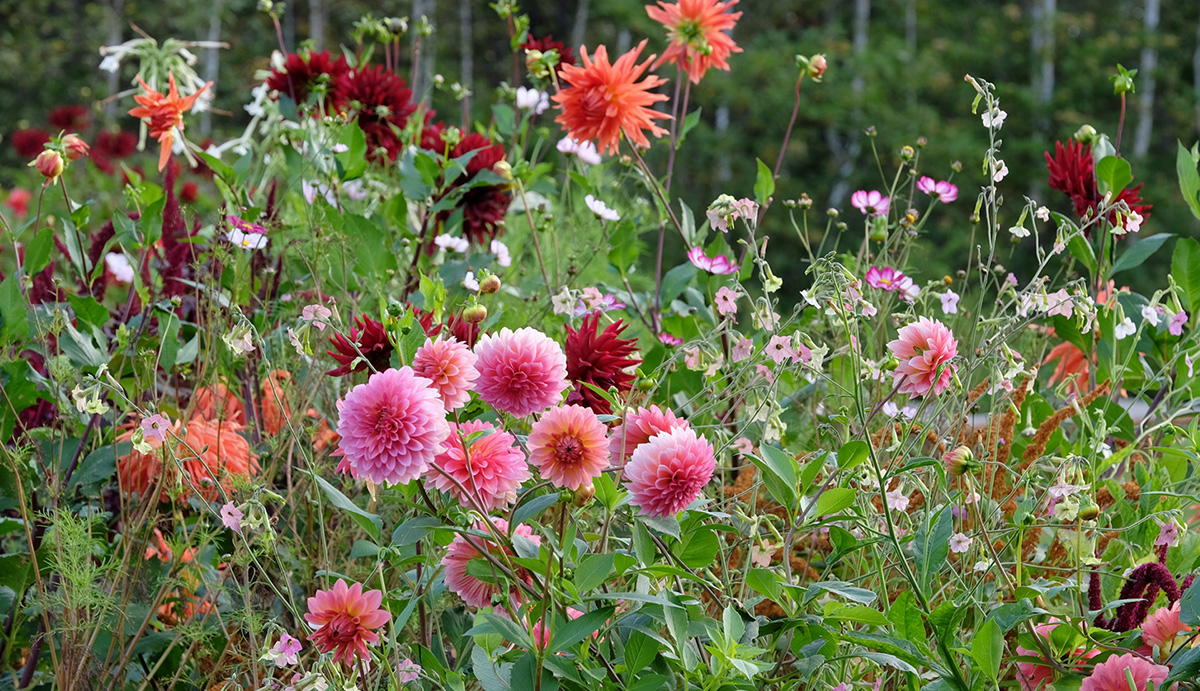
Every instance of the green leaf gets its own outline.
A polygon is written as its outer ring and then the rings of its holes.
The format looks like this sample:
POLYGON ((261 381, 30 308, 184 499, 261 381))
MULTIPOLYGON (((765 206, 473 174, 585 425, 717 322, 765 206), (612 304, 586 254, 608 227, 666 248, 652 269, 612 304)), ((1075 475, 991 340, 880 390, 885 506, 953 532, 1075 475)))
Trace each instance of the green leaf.
POLYGON ((1178 142, 1178 148, 1176 166, 1180 189, 1182 196, 1196 218, 1200 220, 1200 172, 1197 171, 1200 164, 1200 144, 1194 146, 1190 151, 1183 146, 1182 142, 1178 142))
POLYGON ((677 298, 691 281, 698 271, 697 267, 689 261, 675 267, 668 271, 663 278, 661 289, 661 304, 666 305, 677 298))
POLYGON ((82 334, 68 323, 60 336, 58 343, 61 350, 78 366, 89 367, 98 367, 107 363, 109 359, 105 351, 97 346, 91 336, 82 334))
POLYGON ((1169 689, 1174 682, 1200 679, 1200 648, 1191 648, 1178 657, 1174 662, 1170 673, 1164 681, 1155 688, 1169 689))
POLYGON ((194 151, 193 153, 206 163, 211 170, 219 177, 228 182, 234 182, 234 173, 233 168, 214 156, 200 151, 194 151))
POLYGON ((905 591, 899 595, 893 603, 888 613, 888 618, 895 627, 897 635, 916 644, 924 644, 927 637, 926 631, 912 591, 905 591))
POLYGON ((1098 191, 1101 196, 1111 193, 1115 197, 1129 185, 1133 179, 1130 164, 1124 159, 1113 156, 1107 156, 1098 162, 1095 169, 1098 191))
POLYGON ((683 543, 679 552, 679 557, 682 562, 693 569, 698 569, 713 564, 720 547, 719 540, 712 530, 698 530, 687 533, 683 538, 683 543))
POLYGON ((917 674, 917 668, 900 658, 890 654, 868 651, 859 654, 859 657, 865 658, 907 673, 917 674))
POLYGON ((825 591, 862 604, 869 604, 873 602, 877 596, 875 592, 866 589, 855 587, 843 581, 820 581, 809 586, 810 592, 825 591))
POLYGON ((356 505, 338 489, 322 478, 314 473, 310 473, 318 486, 334 506, 347 512, 377 543, 381 541, 382 527, 382 521, 378 515, 366 511, 356 505))
POLYGON ((944 507, 935 518, 928 515, 912 542, 912 547, 918 568, 917 582, 924 587, 930 587, 933 577, 945 562, 949 551, 949 542, 953 529, 953 516, 951 511, 944 507))
POLYGON ((1162 233, 1138 239, 1114 261, 1113 265, 1108 275, 1113 276, 1120 272, 1135 268, 1141 265, 1151 256, 1168 240, 1175 235, 1170 233, 1162 233))
POLYGON ((778 603, 784 604, 784 596, 779 575, 769 569, 752 568, 746 577, 746 582, 752 589, 778 603))
POLYGON ((512 516, 512 525, 518 525, 526 522, 530 519, 539 515, 557 502, 559 498, 557 493, 551 493, 532 498, 519 506, 514 512, 512 516))
POLYGON ((624 650, 624 663, 626 667, 626 680, 631 679, 652 663, 659 653, 659 644, 643 632, 634 629, 626 642, 624 650))
POLYGON ((757 159, 757 174, 754 189, 756 200, 760 206, 765 204, 775 190, 775 182, 770 169, 761 159, 757 159))
POLYGON ((925 656, 917 646, 908 641, 881 634, 866 633, 854 630, 848 630, 838 634, 842 639, 894 657, 918 668, 925 667, 938 671, 942 669, 941 665, 925 656))
POLYGON ((54 229, 47 227, 41 230, 27 246, 24 261, 24 271, 26 275, 33 276, 39 273, 49 265, 53 245, 54 229))
POLYGON ((341 172, 340 179, 344 181, 360 178, 367 168, 365 134, 356 120, 343 128, 339 143, 347 147, 347 151, 335 154, 335 160, 341 172))
POLYGON ((581 616, 566 623, 554 631, 549 649, 550 653, 565 651, 599 630, 612 616, 614 610, 611 606, 588 612, 581 616))
POLYGON ((642 563, 647 566, 654 564, 657 556, 655 545, 645 524, 640 521, 635 521, 633 527, 633 534, 632 538, 635 554, 642 563))
POLYGON ((988 619, 976 634, 971 647, 971 655, 980 668, 982 672, 995 682, 998 681, 999 671, 1003 655, 1004 646, 1003 633, 993 619, 988 619))
POLYGON ((1200 306, 1200 243, 1192 238, 1182 238, 1176 243, 1172 260, 1171 273, 1173 278, 1183 291, 1182 299, 1184 306, 1190 313, 1194 313, 1200 306))
POLYGON ((407 520, 396 527, 391 536, 391 546, 402 547, 416 543, 431 531, 442 525, 440 519, 429 516, 419 516, 407 520))
POLYGON ((848 621, 886 628, 889 622, 882 612, 867 606, 858 604, 844 604, 831 609, 825 616, 825 620, 842 621, 848 621))
POLYGON ((837 456, 838 467, 843 470, 847 470, 855 467, 865 462, 869 456, 869 447, 866 442, 859 440, 853 440, 843 445, 839 450, 837 456))
POLYGON ((370 219, 354 214, 345 214, 343 230, 349 237, 356 250, 357 261, 355 267, 356 271, 364 276, 382 277, 397 269, 396 259, 388 245, 388 235, 375 219, 370 219))
POLYGON ((1200 625, 1200 586, 1192 585, 1183 595, 1181 599, 1180 610, 1180 621, 1185 624, 1195 627, 1200 625))
POLYGON ((682 145, 688 133, 699 123, 702 111, 701 107, 686 115, 680 130, 680 133, 676 148, 682 145))
POLYGON ((3 321, 3 333, 6 341, 19 339, 28 335, 28 316, 26 308, 26 303, 20 292, 16 273, 12 273, 0 283, 0 317, 3 321))
POLYGON ((573 581, 577 591, 582 593, 593 589, 599 586, 612 574, 614 566, 614 553, 601 553, 585 556, 576 568, 573 581))
POLYGON ((846 488, 834 487, 823 492, 817 500, 816 515, 821 516, 835 514, 844 509, 853 505, 857 494, 854 489, 846 488))
POLYGON ((366 556, 373 557, 378 555, 380 551, 380 547, 374 543, 369 541, 360 539, 355 541, 352 547, 349 557, 351 559, 355 559, 366 556))
POLYGON ((777 447, 765 445, 760 446, 761 457, 750 455, 750 460, 760 469, 765 486, 772 498, 790 512, 796 504, 796 492, 798 465, 791 454, 777 447))

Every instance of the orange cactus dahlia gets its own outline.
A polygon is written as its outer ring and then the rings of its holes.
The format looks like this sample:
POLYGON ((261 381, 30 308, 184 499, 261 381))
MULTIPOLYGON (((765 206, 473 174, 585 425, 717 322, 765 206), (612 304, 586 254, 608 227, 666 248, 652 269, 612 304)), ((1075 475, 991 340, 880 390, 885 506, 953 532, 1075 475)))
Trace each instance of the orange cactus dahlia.
POLYGON ((726 12, 739 1, 719 2, 715 0, 680 0, 675 3, 658 2, 658 6, 646 5, 645 9, 650 18, 667 27, 670 44, 657 63, 679 63, 692 83, 698 83, 710 67, 729 71, 727 60, 732 53, 741 53, 741 49, 726 32, 734 27, 742 12, 726 12))
POLYGON ((138 81, 147 94, 135 96, 135 100, 140 106, 129 111, 129 115, 148 120, 149 134, 158 140, 161 146, 158 169, 162 171, 170 157, 176 131, 184 129, 183 113, 192 108, 196 100, 213 82, 208 82, 193 94, 184 98, 179 95, 173 75, 169 73, 169 92, 165 95, 152 89, 138 76, 138 81))
POLYGON ((578 142, 595 140, 602 153, 616 152, 622 132, 637 146, 644 148, 650 146, 644 130, 659 138, 668 132, 654 123, 654 119, 670 119, 670 115, 654 111, 650 106, 654 103, 667 100, 667 96, 651 92, 667 80, 650 75, 639 81, 655 56, 637 65, 637 60, 647 44, 645 39, 633 49, 618 58, 615 63, 610 63, 606 46, 600 45, 590 57, 585 47, 580 49, 583 66, 561 65, 562 78, 569 86, 553 96, 563 111, 555 120, 567 129, 570 137, 578 142))

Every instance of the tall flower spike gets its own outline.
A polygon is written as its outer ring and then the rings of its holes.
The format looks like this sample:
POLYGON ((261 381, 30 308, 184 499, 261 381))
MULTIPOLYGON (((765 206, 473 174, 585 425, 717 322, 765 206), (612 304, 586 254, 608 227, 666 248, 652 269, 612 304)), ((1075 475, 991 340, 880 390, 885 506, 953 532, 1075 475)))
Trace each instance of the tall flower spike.
POLYGON ((161 147, 158 168, 162 171, 170 157, 176 133, 184 129, 183 113, 192 108, 196 100, 213 82, 208 82, 193 94, 182 98, 178 92, 173 74, 168 72, 169 90, 166 95, 152 89, 139 76, 138 81, 146 93, 134 97, 139 106, 129 111, 129 115, 148 120, 149 134, 159 141, 161 147))

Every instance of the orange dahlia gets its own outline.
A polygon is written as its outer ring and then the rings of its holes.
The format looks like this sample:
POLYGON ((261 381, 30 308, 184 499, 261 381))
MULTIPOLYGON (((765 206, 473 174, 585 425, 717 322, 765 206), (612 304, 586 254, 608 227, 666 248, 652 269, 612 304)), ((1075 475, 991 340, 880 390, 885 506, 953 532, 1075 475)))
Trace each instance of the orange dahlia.
POLYGON ((274 370, 265 377, 261 386, 262 390, 261 394, 262 424, 265 431, 272 436, 278 435, 285 426, 287 421, 291 416, 291 410, 288 401, 288 396, 285 385, 291 380, 291 374, 284 370, 274 370))
POLYGON ((138 76, 138 80, 146 94, 133 97, 140 106, 129 111, 130 116, 148 119, 149 134, 160 142, 161 148, 158 169, 162 171, 170 157, 176 131, 182 131, 184 127, 183 113, 192 108, 196 100, 213 82, 207 83, 190 96, 182 97, 178 93, 173 74, 169 73, 169 92, 165 95, 152 89, 138 76))
POLYGON ((743 13, 725 11, 737 4, 738 0, 719 2, 715 0, 683 0, 670 4, 660 0, 657 7, 652 5, 644 6, 649 17, 667 27, 670 44, 657 63, 679 63, 692 83, 698 83, 710 67, 728 71, 727 58, 733 53, 741 53, 741 49, 726 32, 733 28, 743 13))
POLYGON ((581 48, 582 66, 562 65, 562 80, 571 85, 552 96, 563 111, 555 120, 567 129, 570 137, 579 142, 595 140, 603 153, 616 152, 622 132, 639 147, 649 147, 649 141, 642 130, 648 130, 657 138, 668 132, 654 124, 654 119, 670 119, 669 115, 654 111, 650 106, 654 103, 667 100, 667 96, 651 92, 667 80, 650 75, 639 81, 654 59, 653 55, 639 65, 636 61, 647 44, 645 39, 633 49, 618 58, 615 63, 610 63, 606 46, 600 45, 590 57, 586 48, 581 48))
MULTIPOLYGON (((159 501, 170 500, 170 489, 177 484, 182 488, 181 498, 187 499, 195 489, 205 500, 212 501, 219 495, 218 486, 227 492, 232 490, 234 477, 250 478, 259 471, 258 456, 253 453, 247 440, 238 433, 242 426, 231 422, 215 423, 197 417, 187 422, 185 427, 178 419, 172 424, 172 434, 183 439, 186 444, 173 444, 170 438, 165 442, 149 436, 145 441, 154 450, 148 455, 135 450, 118 460, 118 477, 122 493, 136 493, 144 498, 155 485, 159 487, 159 501), (163 464, 160 446, 170 444, 175 459, 163 464), (184 478, 178 475, 182 467, 184 478)), ((132 429, 116 437, 118 442, 130 441, 133 435, 132 429)))

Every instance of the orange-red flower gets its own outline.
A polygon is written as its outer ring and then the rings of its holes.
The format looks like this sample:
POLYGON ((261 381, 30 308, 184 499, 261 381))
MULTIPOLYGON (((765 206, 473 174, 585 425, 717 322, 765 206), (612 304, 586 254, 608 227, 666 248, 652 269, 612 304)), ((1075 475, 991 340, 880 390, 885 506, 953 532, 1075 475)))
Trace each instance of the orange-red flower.
POLYGON ((648 106, 668 99, 665 95, 651 92, 667 80, 652 75, 638 81, 656 56, 651 56, 639 65, 637 61, 646 44, 645 39, 632 50, 619 57, 615 63, 610 63, 606 46, 600 45, 590 57, 585 47, 581 49, 582 66, 562 65, 562 80, 571 85, 553 96, 563 111, 555 120, 567 129, 570 137, 577 141, 595 140, 603 153, 616 152, 622 132, 639 147, 648 147, 650 143, 642 130, 648 130, 657 138, 668 132, 654 124, 654 119, 670 119, 670 115, 657 112, 648 106))
POLYGON ((741 49, 726 32, 734 27, 742 12, 726 12, 739 1, 721 2, 714 0, 679 0, 675 3, 668 4, 660 0, 657 7, 650 5, 645 6, 648 16, 667 27, 670 46, 663 54, 656 65, 664 63, 679 63, 688 75, 691 82, 698 83, 710 67, 728 71, 727 58, 733 53, 741 53, 741 49))
POLYGON ((169 92, 165 95, 152 89, 138 76, 138 81, 147 94, 134 97, 139 107, 130 110, 129 115, 139 118, 147 118, 150 135, 157 139, 161 146, 158 169, 162 171, 170 157, 176 131, 184 129, 183 113, 192 108, 196 100, 213 82, 208 82, 192 95, 185 97, 179 96, 173 74, 169 73, 169 92))
POLYGON ((282 370, 274 370, 262 382, 261 404, 263 429, 270 435, 277 436, 285 426, 287 421, 291 416, 291 410, 288 401, 288 396, 285 385, 292 378, 289 372, 282 370))

